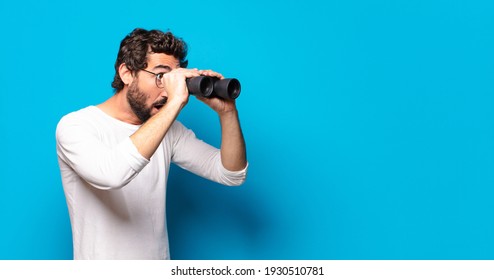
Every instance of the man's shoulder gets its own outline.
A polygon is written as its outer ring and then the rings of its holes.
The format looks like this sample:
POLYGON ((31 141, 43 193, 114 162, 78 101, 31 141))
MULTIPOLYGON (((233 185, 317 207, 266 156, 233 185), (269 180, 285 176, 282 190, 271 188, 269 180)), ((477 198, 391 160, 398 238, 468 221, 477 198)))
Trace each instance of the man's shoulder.
POLYGON ((96 107, 91 105, 92 106, 88 106, 75 111, 73 111, 63 116, 62 119, 67 118, 74 118, 86 116, 95 114, 95 111, 96 107))
POLYGON ((59 121, 57 125, 57 132, 65 128, 69 127, 82 125, 87 124, 95 123, 94 120, 98 118, 98 114, 96 106, 90 106, 71 112, 63 116, 59 121))
POLYGON ((90 106, 71 112, 65 115, 60 119, 59 124, 62 123, 71 122, 81 120, 85 120, 89 118, 93 118, 97 116, 96 107, 94 106, 90 106))

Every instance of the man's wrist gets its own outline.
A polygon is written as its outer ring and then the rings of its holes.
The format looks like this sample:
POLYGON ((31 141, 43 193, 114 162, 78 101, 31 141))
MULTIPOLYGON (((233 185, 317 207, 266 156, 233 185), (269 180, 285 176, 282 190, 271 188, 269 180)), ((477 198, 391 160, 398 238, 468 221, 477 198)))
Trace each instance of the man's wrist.
POLYGON ((180 111, 187 103, 187 100, 179 100, 176 98, 174 99, 169 99, 165 104, 163 109, 168 111, 171 110, 176 110, 180 111))
POLYGON ((238 117, 238 113, 237 109, 231 109, 233 110, 229 110, 224 112, 218 112, 219 117, 222 118, 226 118, 233 117, 237 118, 238 117))

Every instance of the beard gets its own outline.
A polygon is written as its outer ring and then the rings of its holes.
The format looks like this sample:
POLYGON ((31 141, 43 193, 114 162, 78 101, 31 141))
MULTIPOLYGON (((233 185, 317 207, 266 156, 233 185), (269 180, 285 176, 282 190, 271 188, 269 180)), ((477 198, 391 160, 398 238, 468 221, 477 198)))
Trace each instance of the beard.
POLYGON ((146 107, 146 102, 147 98, 145 93, 140 90, 137 84, 137 80, 134 80, 129 87, 127 94, 127 99, 129 104, 131 108, 134 113, 139 119, 143 123, 151 117, 150 113, 152 108, 146 107))
POLYGON ((147 121, 151 117, 151 113, 152 109, 156 107, 156 108, 160 109, 166 102, 168 98, 165 97, 159 101, 154 103, 148 107, 146 106, 146 102, 149 96, 145 92, 141 91, 138 85, 138 81, 136 78, 129 87, 127 94, 127 100, 133 112, 139 119, 143 123, 147 121))

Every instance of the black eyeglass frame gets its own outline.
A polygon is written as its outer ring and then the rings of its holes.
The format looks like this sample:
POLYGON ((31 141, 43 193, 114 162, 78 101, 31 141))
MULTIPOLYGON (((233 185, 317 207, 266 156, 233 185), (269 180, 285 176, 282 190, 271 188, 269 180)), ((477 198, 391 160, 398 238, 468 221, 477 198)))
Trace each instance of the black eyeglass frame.
POLYGON ((160 88, 164 88, 164 85, 162 79, 164 74, 166 74, 165 72, 155 73, 145 69, 139 69, 143 71, 144 71, 153 75, 155 75, 155 82, 157 87, 160 88))

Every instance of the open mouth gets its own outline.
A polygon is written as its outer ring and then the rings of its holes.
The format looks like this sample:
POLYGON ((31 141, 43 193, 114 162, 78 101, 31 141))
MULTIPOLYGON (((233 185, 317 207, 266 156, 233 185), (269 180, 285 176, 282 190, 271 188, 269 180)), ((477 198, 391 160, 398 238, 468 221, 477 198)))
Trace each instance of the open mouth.
POLYGON ((167 98, 164 98, 164 99, 154 104, 154 107, 159 110, 166 104, 167 100, 167 98))

